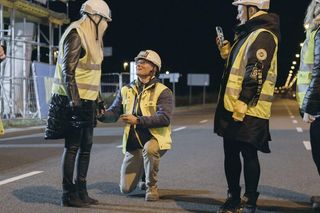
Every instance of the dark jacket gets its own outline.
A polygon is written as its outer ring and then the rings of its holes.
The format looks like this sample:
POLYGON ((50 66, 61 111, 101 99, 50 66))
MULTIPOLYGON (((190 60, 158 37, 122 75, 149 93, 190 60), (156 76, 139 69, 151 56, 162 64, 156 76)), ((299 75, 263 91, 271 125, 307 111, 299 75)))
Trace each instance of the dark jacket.
POLYGON ((305 95, 301 109, 302 112, 305 112, 312 115, 320 115, 320 34, 319 29, 315 37, 314 50, 314 66, 312 70, 312 76, 311 81, 305 95))
POLYGON ((63 81, 66 87, 67 96, 57 94, 53 94, 50 103, 46 130, 45 131, 45 139, 55 139, 64 138, 69 128, 74 127, 74 128, 93 127, 96 125, 96 109, 97 101, 86 100, 80 99, 76 82, 75 81, 75 72, 79 59, 85 55, 85 51, 82 47, 80 37, 76 30, 71 30, 69 34, 66 36, 63 47, 64 49, 64 54, 61 60, 62 65, 63 81))
MULTIPOLYGON (((252 32, 261 28, 267 29, 276 35, 280 39, 279 19, 277 15, 273 14, 265 14, 253 18, 244 24, 237 27, 236 30, 236 36, 232 50, 229 57, 229 61, 223 74, 221 84, 218 102, 214 122, 214 132, 223 137, 239 141, 251 143, 259 150, 266 153, 270 152, 268 143, 271 139, 269 129, 269 120, 246 115, 243 122, 235 122, 232 116, 232 112, 227 111, 224 107, 224 95, 230 72, 233 63, 241 47, 247 38, 252 32)), ((276 46, 272 35, 267 32, 261 32, 258 36, 248 51, 248 61, 242 86, 242 90, 238 99, 248 104, 251 102, 257 93, 258 86, 258 82, 250 76, 254 66, 258 63, 262 68, 262 80, 265 81, 276 46), (267 58, 262 62, 257 59, 256 52, 261 49, 264 49, 267 53, 267 58)))
MULTIPOLYGON (((134 105, 138 107, 136 112, 132 112, 132 114, 136 115, 140 120, 135 129, 140 139, 143 144, 150 140, 152 136, 148 128, 155 128, 160 127, 169 126, 173 109, 173 99, 171 91, 169 89, 165 89, 160 95, 157 101, 157 110, 154 115, 150 116, 144 116, 141 111, 140 107, 139 100, 136 95, 134 105)), ((106 122, 114 122, 118 120, 120 116, 123 112, 122 99, 121 92, 119 91, 115 99, 110 107, 106 111, 104 117, 99 121, 106 122)), ((142 148, 139 144, 133 129, 131 125, 128 140, 126 150, 132 150, 142 148)), ((154 85, 160 82, 158 78, 155 78, 145 85, 137 80, 125 86, 128 87, 138 87, 138 92, 141 93, 143 92, 143 88, 152 85, 154 85)), ((148 88, 153 89, 153 86, 148 88)))

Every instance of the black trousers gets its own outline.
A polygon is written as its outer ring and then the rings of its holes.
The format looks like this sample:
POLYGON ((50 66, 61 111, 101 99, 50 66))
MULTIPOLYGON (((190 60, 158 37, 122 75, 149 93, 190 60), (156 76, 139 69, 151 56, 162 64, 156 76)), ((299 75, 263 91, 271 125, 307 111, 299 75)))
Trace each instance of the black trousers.
POLYGON ((318 172, 320 176, 320 118, 318 118, 313 122, 311 123, 310 128, 310 140, 312 151, 312 155, 313 159, 318 171, 318 172))
POLYGON ((258 158, 257 149, 251 144, 231 139, 224 138, 224 149, 225 159, 224 163, 225 169, 225 173, 229 190, 231 193, 236 192, 240 190, 240 178, 242 167, 240 156, 240 152, 242 154, 244 167, 245 192, 245 194, 253 194, 257 192, 258 183, 260 178, 260 166, 258 158))
POLYGON ((69 132, 65 138, 65 147, 64 152, 62 158, 62 171, 63 181, 62 179, 63 188, 67 190, 73 185, 73 179, 75 166, 77 168, 76 181, 81 182, 86 182, 86 179, 89 165, 91 148, 92 148, 93 134, 93 127, 86 127, 84 128, 71 128, 69 132))

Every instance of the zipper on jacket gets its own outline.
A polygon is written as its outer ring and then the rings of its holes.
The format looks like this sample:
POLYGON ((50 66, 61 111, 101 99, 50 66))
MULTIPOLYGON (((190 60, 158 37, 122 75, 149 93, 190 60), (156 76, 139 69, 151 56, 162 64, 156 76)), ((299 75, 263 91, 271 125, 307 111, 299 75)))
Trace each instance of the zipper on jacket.
MULTIPOLYGON (((137 116, 138 108, 140 104, 141 96, 141 95, 144 91, 145 90, 145 86, 144 84, 142 91, 139 93, 137 93, 136 102, 135 100, 135 105, 134 109, 133 114, 137 116)), ((136 130, 136 125, 134 125, 133 128, 135 134, 139 144, 140 144, 141 148, 143 148, 143 145, 139 136, 139 135, 136 130)), ((136 90, 139 91, 139 90, 140 89, 136 90)))

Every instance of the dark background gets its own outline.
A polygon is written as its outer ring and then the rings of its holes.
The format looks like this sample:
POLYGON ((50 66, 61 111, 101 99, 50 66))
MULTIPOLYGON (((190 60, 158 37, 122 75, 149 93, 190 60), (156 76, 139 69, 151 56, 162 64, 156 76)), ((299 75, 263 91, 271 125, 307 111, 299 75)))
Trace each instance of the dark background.
MULTIPOLYGON (((162 71, 178 72, 182 74, 177 87, 177 94, 183 95, 187 93, 187 73, 210 73, 210 84, 209 91, 217 91, 223 68, 223 62, 220 57, 215 42, 216 33, 214 27, 218 25, 223 28, 226 39, 232 41, 233 37, 233 28, 238 23, 236 19, 237 11, 237 7, 231 5, 232 0, 108 0, 107 2, 112 11, 112 17, 113 21, 110 24, 105 36, 105 46, 111 46, 113 49, 113 57, 106 57, 103 64, 104 72, 123 72, 123 62, 132 60, 141 49, 152 49, 158 52, 162 58, 163 66, 162 71)), ((270 12, 276 12, 280 17, 281 31, 282 37, 279 48, 278 71, 278 80, 277 85, 282 86, 286 79, 293 60, 296 60, 295 54, 300 52, 300 43, 304 40, 303 21, 309 0, 271 0, 271 5, 270 12)), ((69 11, 71 21, 80 18, 79 11, 83 0, 78 0, 74 2, 70 2, 69 11)))

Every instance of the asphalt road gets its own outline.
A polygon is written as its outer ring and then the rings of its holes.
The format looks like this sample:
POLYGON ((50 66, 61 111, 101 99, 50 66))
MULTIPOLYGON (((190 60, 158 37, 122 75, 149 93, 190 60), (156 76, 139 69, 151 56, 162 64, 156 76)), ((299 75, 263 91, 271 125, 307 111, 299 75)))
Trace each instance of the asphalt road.
MULTIPOLYGON (((63 147, 63 140, 44 141, 42 128, 21 131, 13 130, 8 130, 5 137, 0 138, 0 212, 109 212, 147 213, 178 212, 215 212, 225 199, 227 187, 224 175, 222 139, 213 133, 213 121, 214 105, 206 105, 191 108, 177 109, 172 122, 173 149, 166 153, 161 160, 159 176, 159 184, 161 200, 157 202, 144 202, 144 192, 137 190, 128 196, 120 194, 118 187, 119 177, 119 171, 123 157, 120 148, 122 133, 122 123, 100 125, 95 130, 94 144, 88 178, 88 185, 89 193, 100 201, 100 205, 82 209, 60 207, 61 185, 61 171, 60 164, 63 147)), ((311 195, 320 195, 320 179, 312 160, 308 132, 308 125, 303 123, 298 113, 296 102, 288 100, 276 100, 273 106, 273 115, 270 123, 272 139, 271 146, 272 154, 259 154, 261 162, 261 177, 259 190, 261 194, 258 204, 258 212, 312 212, 309 201, 311 195)))

